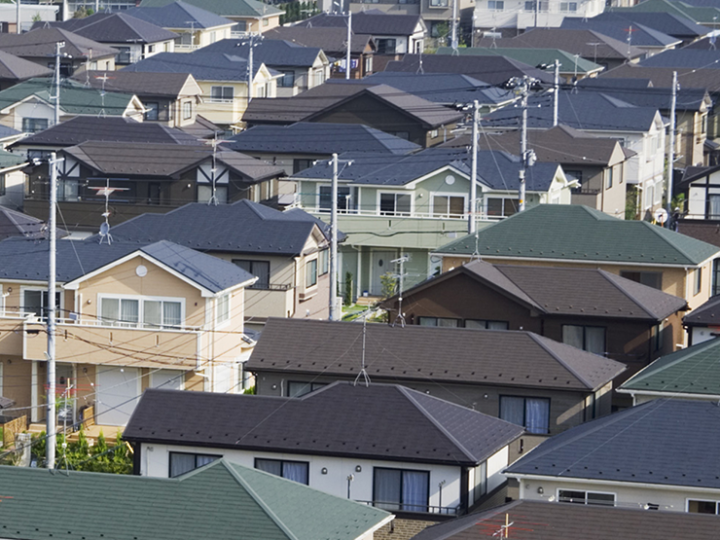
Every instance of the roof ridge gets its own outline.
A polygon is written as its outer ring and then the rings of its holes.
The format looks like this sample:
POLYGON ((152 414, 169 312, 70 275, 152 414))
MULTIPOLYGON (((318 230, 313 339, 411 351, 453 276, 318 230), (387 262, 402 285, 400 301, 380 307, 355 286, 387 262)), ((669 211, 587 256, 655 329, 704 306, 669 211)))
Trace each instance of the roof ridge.
POLYGON ((544 308, 540 302, 533 297, 529 292, 522 287, 513 279, 504 272, 502 271, 501 267, 513 266, 509 264, 496 264, 488 262, 491 265, 522 292, 534 303, 536 308, 545 313, 548 313, 548 310, 544 308))
MULTIPOLYGON (((550 339, 544 336, 540 336, 532 332, 525 332, 528 337, 537 343, 537 344, 566 369, 580 382, 585 385, 586 388, 590 389, 594 389, 594 385, 593 385, 583 377, 563 359, 553 352, 544 342, 545 339, 550 339)), ((577 350, 587 354, 593 354, 579 349, 577 350)), ((563 344, 569 347, 571 345, 563 344)))
MULTIPOLYGON (((714 338, 695 346, 679 350, 664 356, 666 357, 677 354, 678 358, 672 360, 665 365, 658 367, 650 373, 645 373, 664 357, 660 357, 650 364, 646 366, 621 385, 624 387, 629 383, 635 383, 640 382, 647 376, 657 375, 672 367, 676 366, 677 364, 682 363, 700 353, 712 347, 716 347, 718 343, 714 338), (694 350, 689 354, 684 356, 680 353, 686 352, 688 349, 697 347, 698 350, 694 350)), ((634 388, 630 388, 627 390, 639 390, 634 388)), ((666 388, 669 382, 665 384, 666 388)))
MULTIPOLYGON (((639 221, 645 226, 650 228, 655 235, 673 248, 679 252, 684 256, 691 262, 693 262, 693 257, 690 256, 685 250, 680 247, 676 246, 674 242, 663 236, 664 233, 660 233, 660 230, 665 230, 649 223, 645 221, 639 221)), ((674 232, 672 231, 666 231, 669 232, 674 232)))
POLYGON ((658 318, 655 314, 641 302, 633 296, 623 287, 615 280, 611 276, 615 277, 615 275, 608 272, 598 267, 597 270, 604 279, 610 283, 628 298, 646 312, 650 316, 654 318, 658 318))

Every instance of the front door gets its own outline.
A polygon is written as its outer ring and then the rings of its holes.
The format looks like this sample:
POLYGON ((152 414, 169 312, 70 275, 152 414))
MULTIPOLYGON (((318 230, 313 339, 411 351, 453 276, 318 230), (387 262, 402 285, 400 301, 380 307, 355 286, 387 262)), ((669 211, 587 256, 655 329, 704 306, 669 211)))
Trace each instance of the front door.
POLYGON ((381 276, 387 273, 395 273, 395 265, 391 261, 395 259, 396 255, 394 251, 372 251, 371 276, 371 282, 370 295, 375 296, 380 296, 382 293, 382 283, 381 276))

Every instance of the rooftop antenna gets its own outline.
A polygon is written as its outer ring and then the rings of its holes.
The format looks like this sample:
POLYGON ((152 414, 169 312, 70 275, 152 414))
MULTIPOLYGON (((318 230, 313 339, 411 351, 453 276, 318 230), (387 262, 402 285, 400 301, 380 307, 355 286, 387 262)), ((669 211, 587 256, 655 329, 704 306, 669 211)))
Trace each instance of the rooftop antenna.
POLYGON ((399 323, 403 329, 405 326, 405 318, 402 310, 404 275, 404 265, 409 259, 409 255, 401 255, 401 257, 390 262, 395 263, 400 265, 400 271, 397 276, 398 280, 398 313, 392 324, 393 328, 399 323))
POLYGON ((86 61, 86 77, 85 86, 90 86, 89 82, 90 76, 90 71, 92 56, 92 48, 89 48, 86 61))
POLYGON ((363 337, 362 346, 361 367, 360 371, 356 377, 353 385, 356 387, 361 376, 363 377, 366 387, 369 387, 370 383, 370 379, 366 369, 365 359, 366 345, 367 314, 367 310, 363 315, 363 337))
POLYGON ((217 192, 216 194, 217 174, 216 176, 217 168, 217 164, 216 160, 217 148, 219 144, 224 143, 229 141, 217 139, 217 132, 216 132, 213 139, 209 141, 203 141, 212 146, 212 163, 211 174, 212 194, 208 202, 208 206, 212 204, 216 206, 218 205, 217 192))
POLYGON ((423 53, 421 49, 419 52, 419 66, 417 72, 416 70, 416 74, 424 74, 423 61, 423 53))
POLYGON ((491 36, 492 42, 490 48, 496 49, 497 48, 496 37, 497 32, 496 31, 496 27, 493 27, 491 30, 491 36))
MULTIPOLYGON (((105 73, 100 77, 96 77, 97 79, 102 81, 101 95, 101 109, 97 116, 105 118, 106 113, 104 109, 104 104, 105 106, 104 100, 106 91, 105 88, 106 82, 111 78, 107 76, 107 73, 105 73)), ((89 84, 89 82, 85 84, 89 84)))
POLYGON ((117 191, 127 191, 129 188, 118 188, 109 186, 109 178, 106 178, 106 187, 89 187, 89 189, 96 191, 97 194, 105 197, 105 211, 102 215, 104 220, 99 229, 100 239, 99 243, 102 244, 105 239, 109 246, 112 242, 112 238, 110 231, 109 217, 111 214, 109 210, 109 199, 110 195, 117 191))

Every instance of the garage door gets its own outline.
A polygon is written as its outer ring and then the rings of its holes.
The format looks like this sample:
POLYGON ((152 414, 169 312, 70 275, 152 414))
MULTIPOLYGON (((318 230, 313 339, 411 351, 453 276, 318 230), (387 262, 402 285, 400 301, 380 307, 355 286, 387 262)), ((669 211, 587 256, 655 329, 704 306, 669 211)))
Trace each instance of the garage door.
POLYGON ((176 390, 182 390, 183 388, 184 372, 180 370, 169 370, 161 369, 152 371, 150 375, 150 386, 153 388, 158 388, 176 390))
POLYGON ((97 381, 96 424, 122 426, 126 425, 140 397, 140 374, 138 368, 121 368, 98 366, 97 381))

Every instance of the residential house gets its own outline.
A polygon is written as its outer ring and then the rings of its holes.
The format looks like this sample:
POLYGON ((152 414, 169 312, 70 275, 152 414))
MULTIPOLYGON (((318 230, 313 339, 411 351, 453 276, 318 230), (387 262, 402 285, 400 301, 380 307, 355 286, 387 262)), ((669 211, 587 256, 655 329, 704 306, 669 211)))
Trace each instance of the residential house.
POLYGON ((710 299, 716 279, 717 262, 720 248, 644 221, 620 220, 588 207, 573 205, 539 205, 444 246, 434 252, 442 258, 442 270, 447 271, 469 261, 476 255, 489 262, 546 267, 551 266, 585 268, 589 265, 685 299, 692 310, 710 299))
POLYGON ((717 501, 720 497, 715 449, 718 437, 717 404, 708 402, 671 399, 657 399, 574 428, 547 440, 505 470, 505 475, 516 482, 519 500, 543 500, 592 505, 617 506, 627 508, 654 509, 678 512, 718 514, 717 501), (687 443, 691 439, 694 450, 692 459, 687 459, 687 443))
POLYGON ((50 68, 41 66, 35 63, 13 55, 4 51, 0 50, 0 90, 4 90, 16 84, 33 78, 50 76, 53 72, 50 68))
POLYGON ((528 539, 537 534, 544 534, 555 540, 575 540, 580 536, 587 540, 603 540, 610 538, 617 540, 673 540, 683 537, 689 529, 696 540, 712 540, 716 533, 716 522, 712 516, 692 515, 661 511, 649 512, 643 508, 618 508, 589 504, 550 503, 545 501, 521 500, 454 520, 429 527, 412 537, 412 540, 485 540, 488 536, 502 532, 513 538, 528 539))
POLYGON ((143 243, 166 240, 207 253, 235 264, 259 278, 245 290, 245 304, 246 328, 261 330, 267 317, 327 318, 329 306, 329 230, 324 224, 303 211, 295 209, 282 212, 249 200, 242 200, 232 204, 214 206, 201 203, 189 204, 164 214, 143 214, 112 228, 113 239, 143 243))
POLYGON ((139 7, 126 11, 129 15, 170 31, 178 35, 175 39, 174 52, 190 52, 220 40, 230 38, 234 22, 193 4, 182 1, 175 1, 166 5, 155 7, 139 7))
MULTIPOLYGON (((281 40, 261 40, 253 43, 253 62, 264 63, 267 68, 283 74, 277 81, 276 96, 281 97, 290 97, 322 84, 330 77, 330 60, 320 48, 302 46, 292 42, 281 40)), ((212 52, 239 56, 248 59, 250 42, 246 40, 236 39, 225 39, 202 49, 206 52, 212 52)))
POLYGON ((659 357, 676 350, 676 343, 682 343, 684 335, 681 319, 687 304, 685 300, 597 268, 577 268, 494 265, 481 260, 474 260, 402 292, 401 304, 397 295, 379 304, 389 312, 389 320, 397 321, 400 314, 408 325, 526 330, 626 364, 627 368, 618 384, 659 357))
MULTIPOLYGON (((179 389, 230 392, 243 391, 241 365, 253 342, 243 340, 244 289, 257 279, 236 265, 166 241, 145 245, 131 243, 63 240, 57 243, 57 306, 56 372, 58 397, 71 399, 74 418, 83 418, 83 412, 92 406, 97 425, 120 426, 127 422, 144 388, 162 386, 179 389)), ((0 393, 29 412, 32 422, 42 421, 45 413, 47 346, 45 336, 48 288, 48 249, 46 240, 11 238, 0 242, 0 250, 4 263, 0 272, 0 283, 3 293, 3 319, 5 331, 0 342, 4 385, 0 393)))
POLYGON ((203 537, 218 538, 230 534, 238 540, 248 540, 260 538, 290 538, 305 540, 321 537, 372 540, 375 532, 387 527, 393 516, 387 512, 328 495, 266 473, 221 460, 207 460, 213 462, 194 473, 172 480, 121 475, 66 471, 4 466, 0 470, 0 480, 5 487, 6 499, 14 503, 4 505, 0 511, 2 521, 24 539, 35 540, 49 536, 98 536, 120 538, 149 534, 156 538, 170 532, 177 540, 188 540, 203 537), (86 498, 87 515, 81 521, 76 518, 77 501, 86 498), (169 506, 161 512, 143 513, 160 500, 169 506), (114 493, 119 499, 111 501, 104 497, 86 497, 90 493, 114 493), (118 511, 127 518, 117 520, 118 511), (192 500, 192 511, 187 503, 192 500))
MULTIPOLYGON (((278 176, 285 174, 282 169, 233 151, 214 151, 208 146, 127 142, 96 142, 91 140, 72 147, 61 149, 57 156, 63 159, 58 171, 58 203, 67 224, 74 230, 96 232, 106 218, 112 226, 147 212, 163 213, 191 202, 223 204, 243 199, 268 200, 273 198, 278 176)), ((47 163, 41 163, 31 171, 23 209, 29 214, 38 217, 46 216, 49 192, 47 163)))
MULTIPOLYGON (((627 160, 635 153, 622 147, 620 142, 613 138, 590 135, 565 125, 559 125, 545 130, 532 130, 528 132, 528 146, 541 162, 552 162, 560 164, 567 180, 577 182, 572 189, 571 204, 578 204, 597 209, 615 217, 624 218, 626 205, 626 174, 627 160)), ((506 151, 516 155, 520 155, 520 141, 517 132, 508 132, 503 134, 493 135, 486 134, 478 139, 479 148, 485 150, 506 151)), ((462 135, 441 146, 446 147, 469 147, 473 144, 470 135, 462 135)))
POLYGON ((181 128, 192 125, 196 122, 198 108, 201 102, 202 89, 192 75, 188 73, 168 73, 136 72, 125 70, 112 72, 94 71, 85 72, 75 79, 80 82, 103 92, 113 92, 131 94, 135 95, 141 102, 145 110, 143 120, 147 122, 160 122, 172 128, 181 128), (189 117, 184 113, 188 107, 185 103, 190 103, 191 113, 189 117))
POLYGON ((523 447, 515 447, 511 461, 548 435, 553 435, 592 418, 610 414, 612 379, 624 370, 623 364, 526 331, 488 330, 372 324, 305 320, 270 319, 245 369, 255 374, 257 393, 262 396, 301 396, 338 380, 364 385, 364 374, 371 379, 371 386, 380 383, 401 384, 425 395, 429 395, 526 427, 523 447))
POLYGON ((0 34, 0 50, 21 58, 35 63, 44 68, 54 69, 54 59, 56 52, 56 43, 65 43, 61 49, 60 72, 62 77, 69 77, 76 73, 89 69, 98 69, 111 71, 115 69, 115 58, 117 50, 106 45, 60 28, 38 28, 29 32, 18 34, 12 34, 4 33, 0 34))
MULTIPOLYGON (((4 240, 11 237, 18 237, 38 239, 42 239, 46 238, 47 228, 45 221, 27 215, 19 211, 13 210, 4 205, 0 206, 0 240, 4 240)), ((56 233, 58 237, 62 237, 65 233, 61 229, 57 229, 56 233)))
MULTIPOLYGON (((228 138, 221 147, 237 151, 270 162, 284 169, 287 175, 291 175, 311 167, 319 160, 330 159, 333 153, 358 152, 367 152, 377 155, 389 154, 396 155, 406 155, 421 150, 420 145, 362 124, 345 124, 298 122, 290 125, 258 125, 228 138)), ((291 197, 290 203, 295 203, 296 186, 291 182, 284 181, 280 186, 281 193, 288 196, 278 201, 282 204, 288 204, 287 199, 291 197)))
POLYGON ((699 344, 717 337, 717 328, 716 318, 720 318, 720 313, 718 313, 718 303, 720 300, 720 296, 714 296, 704 304, 694 310, 683 318, 683 322, 688 334, 688 341, 689 345, 699 344))
MULTIPOLYGON (((376 54, 381 55, 395 55, 411 53, 423 53, 425 47, 424 40, 427 34, 427 27, 422 17, 418 14, 398 14, 385 12, 376 8, 369 10, 353 10, 352 25, 352 31, 356 34, 371 35, 377 47, 376 54)), ((328 13, 322 13, 299 22, 295 26, 314 28, 332 27, 337 28, 347 28, 347 18, 328 13)), ((350 9, 360 7, 351 5, 350 9)))
POLYGON ((710 32, 710 28, 698 24, 683 16, 667 12, 646 12, 630 10, 614 11, 607 11, 593 18, 593 21, 602 21, 623 20, 627 22, 629 28, 630 24, 644 26, 681 40, 683 47, 700 40, 710 32))
POLYGON ((424 147, 434 146, 452 138, 454 129, 465 114, 385 85, 370 86, 349 84, 323 84, 292 98, 256 99, 249 104, 242 119, 249 127, 262 124, 288 125, 297 122, 312 122, 354 124, 362 124, 410 141, 424 147))
POLYGON ((29 31, 37 21, 56 21, 60 10, 60 6, 51 4, 42 4, 20 5, 19 11, 16 5, 10 4, 0 5, 0 28, 2 28, 2 32, 11 33, 17 33, 29 31), (20 28, 18 31, 18 17, 20 24, 20 28))
MULTIPOLYGON (((280 25, 279 19, 283 11, 269 4, 256 0, 187 0, 186 3, 206 10, 233 21, 235 25, 231 29, 233 37, 245 33, 257 33, 272 29, 280 25)), ((141 0, 140 7, 163 7, 175 0, 141 0)))
POLYGON ((649 12, 656 13, 667 13, 688 19, 697 24, 717 29, 718 25, 717 19, 720 14, 720 9, 714 4, 708 4, 701 6, 696 5, 693 1, 688 2, 673 0, 647 0, 630 7, 618 8, 614 8, 613 11, 622 14, 626 12, 633 13, 645 13, 649 12))
MULTIPOLYGON (((341 155, 343 167, 338 173, 339 185, 338 190, 339 226, 349 237, 340 251, 340 277, 352 281, 350 296, 354 298, 363 295, 382 296, 387 273, 404 273, 406 286, 413 286, 434 272, 430 253, 452 238, 463 235, 468 229, 471 213, 475 221, 499 219, 516 211, 520 159, 503 152, 483 152, 479 154, 476 183, 477 199, 471 204, 471 155, 463 150, 449 149, 429 149, 419 153, 407 155, 381 155, 351 152, 341 155), (396 268, 396 262, 406 256, 403 269, 396 268)), ((298 184, 297 206, 328 220, 331 207, 331 186, 333 170, 328 162, 323 162, 289 177, 298 184)), ((569 186, 559 165, 552 163, 538 163, 528 173, 526 197, 528 206, 543 204, 569 204, 571 195, 569 186)), ((477 223, 481 227, 488 223, 477 223)))
MULTIPOLYGON (((24 194, 26 176, 23 169, 28 163, 24 156, 14 154, 4 150, 0 150, 0 205, 3 207, 9 207, 18 209, 22 207, 24 194)), ((4 236, 0 233, 0 239, 4 236)))
POLYGON ((35 27, 42 28, 49 27, 60 28, 111 47, 118 51, 115 60, 115 65, 119 67, 131 64, 160 52, 173 52, 175 40, 179 35, 157 25, 121 12, 107 13, 96 13, 87 17, 77 18, 71 18, 61 22, 51 23, 37 22, 35 27))
POLYGON ((720 217, 720 166, 716 165, 705 167, 687 167, 675 189, 675 193, 681 193, 685 194, 686 207, 682 214, 682 220, 695 220, 707 222, 703 228, 709 228, 711 233, 715 227, 715 223, 720 217))
POLYGON ((522 427, 398 385, 337 383, 298 398, 215 394, 151 389, 144 394, 124 433, 124 438, 133 445, 137 474, 154 477, 169 477, 197 468, 197 460, 187 460, 186 454, 217 456, 238 464, 259 469, 334 495, 429 521, 437 514, 458 515, 506 482, 499 471, 509 463, 510 447, 524 431, 522 427), (212 415, 212 426, 208 425, 208 415, 212 415))
MULTIPOLYGON (((332 77, 345 78, 345 67, 347 52, 347 29, 327 27, 319 28, 308 28, 300 26, 283 26, 264 31, 263 38, 267 39, 288 41, 302 46, 321 49, 327 57, 335 59, 331 72, 332 77)), ((360 79, 373 72, 373 56, 376 50, 376 45, 371 35, 352 33, 351 38, 351 78, 360 79)))
MULTIPOLYGON (((15 85, 0 92, 0 124, 25 133, 35 133, 54 125, 56 105, 54 101, 55 83, 49 78, 35 78, 15 85)), ((138 98, 132 94, 99 91, 93 88, 89 88, 74 80, 65 80, 60 83, 59 110, 60 122, 80 116, 112 116, 125 117, 140 121, 143 119, 144 107, 138 98)))
POLYGON ((182 120, 192 120, 197 113, 211 122, 227 129, 239 129, 241 120, 249 104, 250 98, 267 97, 275 98, 278 74, 273 74, 263 63, 253 63, 252 93, 248 93, 248 61, 240 56, 199 50, 192 53, 162 53, 127 67, 123 71, 151 73, 191 74, 202 90, 200 103, 194 108, 194 100, 186 100, 182 102, 182 120))
MULTIPOLYGON (((665 175, 665 121, 656 107, 648 106, 637 106, 612 96, 591 90, 585 91, 572 89, 560 91, 556 97, 544 93, 531 95, 527 101, 534 114, 528 116, 527 128, 531 130, 551 128, 554 123, 553 100, 558 100, 558 123, 567 125, 585 133, 603 137, 610 137, 621 140, 623 147, 633 151, 626 163, 625 173, 626 189, 631 190, 635 204, 631 215, 642 217, 662 205, 665 175)), ((518 130, 522 113, 519 108, 506 107, 490 114, 482 120, 486 132, 518 130)))

